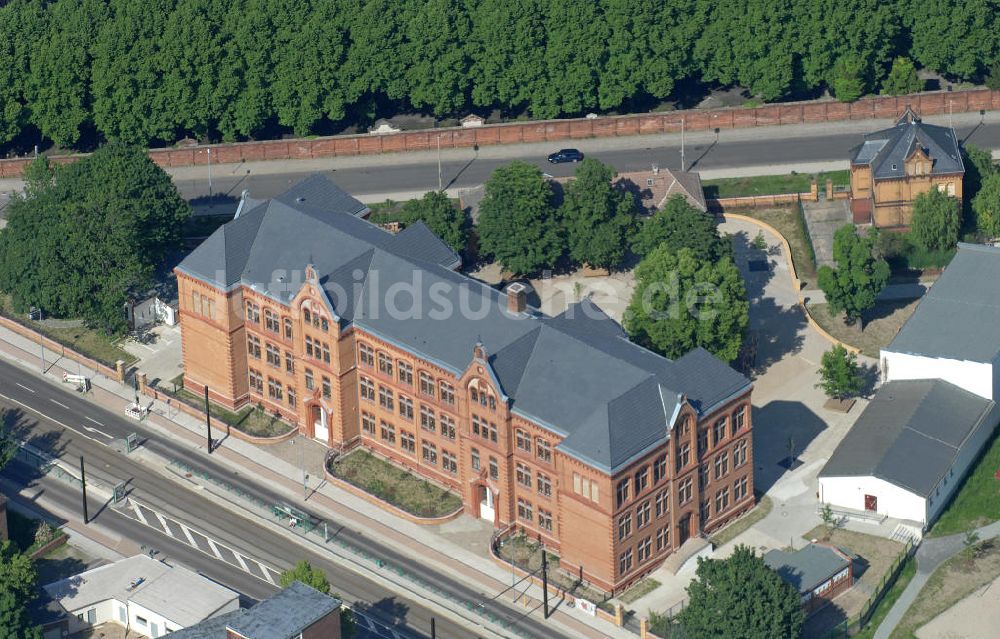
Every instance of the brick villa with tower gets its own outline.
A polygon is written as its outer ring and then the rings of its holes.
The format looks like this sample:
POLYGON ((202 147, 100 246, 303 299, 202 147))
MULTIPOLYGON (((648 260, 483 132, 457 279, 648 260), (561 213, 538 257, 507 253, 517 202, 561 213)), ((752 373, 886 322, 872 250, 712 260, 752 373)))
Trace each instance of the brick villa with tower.
POLYGON ((503 292, 457 272, 460 259, 421 222, 394 235, 362 219, 368 209, 323 177, 315 175, 272 200, 252 203, 212 235, 177 267, 185 388, 201 393, 207 385, 212 401, 233 409, 256 403, 297 425, 301 433, 343 452, 359 445, 461 495, 466 513, 492 521, 498 530, 517 526, 559 554, 562 567, 609 591, 619 590, 647 574, 688 539, 715 530, 754 506, 750 381, 701 348, 672 362, 630 342, 619 325, 586 299, 552 318, 527 305, 524 285, 512 284, 503 292))

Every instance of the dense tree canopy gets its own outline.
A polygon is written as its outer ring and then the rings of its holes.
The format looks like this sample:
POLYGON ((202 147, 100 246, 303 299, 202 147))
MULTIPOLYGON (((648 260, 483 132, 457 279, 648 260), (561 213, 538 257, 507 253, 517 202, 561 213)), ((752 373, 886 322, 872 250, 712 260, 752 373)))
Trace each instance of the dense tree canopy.
POLYGON ((682 248, 688 248, 700 259, 716 260, 730 253, 731 245, 728 239, 720 237, 713 217, 693 207, 681 194, 669 198, 663 207, 644 220, 633 241, 633 250, 639 255, 646 255, 659 246, 665 244, 670 252, 675 252, 682 248))
POLYGON ((405 227, 418 221, 423 221, 432 231, 455 251, 460 252, 466 247, 468 228, 465 212, 457 206, 444 192, 431 191, 424 194, 422 198, 409 200, 404 205, 398 217, 405 227))
POLYGON ((22 143, 36 143, 39 134, 61 146, 77 145, 89 133, 137 144, 174 141, 186 135, 233 139, 330 130, 332 123, 363 123, 397 109, 417 109, 440 116, 460 116, 472 109, 538 117, 585 114, 590 111, 648 107, 665 98, 689 98, 673 94, 678 86, 741 86, 764 101, 812 96, 839 83, 834 93, 846 100, 859 89, 891 90, 882 84, 898 56, 962 82, 983 80, 1000 61, 1000 15, 993 0, 887 0, 668 0, 660 3, 637 0, 119 0, 11 0, 0 7, 0 145, 24 133, 22 143))
POLYGON ((624 327, 633 340, 670 358, 677 358, 700 345, 728 363, 737 357, 749 319, 749 308, 744 281, 738 269, 729 256, 719 260, 699 259, 691 249, 682 248, 675 253, 662 243, 647 255, 635 270, 636 288, 624 318, 624 327))
POLYGON ((824 353, 821 359, 820 376, 821 380, 817 387, 821 388, 828 397, 842 400, 856 396, 861 392, 864 382, 863 376, 855 354, 849 352, 842 344, 837 344, 828 351, 824 353))
POLYGON ((300 560, 294 567, 283 572, 280 576, 279 582, 282 587, 286 587, 297 581, 302 583, 324 594, 330 594, 330 585, 328 579, 322 570, 314 567, 306 560, 300 560))
POLYGON ((936 188, 932 188, 930 191, 920 194, 915 198, 913 206, 913 217, 911 223, 911 234, 915 242, 922 248, 929 251, 939 251, 953 248, 957 242, 960 224, 960 204, 957 199, 948 195, 936 188))
POLYGON ((747 546, 738 545, 730 556, 724 559, 698 559, 696 578, 687 587, 688 603, 678 617, 686 636, 692 639, 712 639, 723 637, 734 639, 767 639, 799 637, 805 618, 798 593, 747 546))
POLYGON ((0 639, 41 639, 42 635, 40 628, 32 622, 27 607, 38 595, 36 589, 37 575, 34 564, 28 556, 20 552, 10 540, 0 542, 0 639))
POLYGON ((860 318, 862 313, 874 305, 879 294, 888 282, 890 271, 889 264, 880 256, 876 255, 878 235, 874 228, 862 237, 851 223, 837 230, 834 235, 833 254, 837 267, 821 266, 818 273, 818 284, 823 292, 830 307, 835 312, 844 311, 850 323, 860 318))
POLYGON ((125 327, 124 305, 129 294, 143 294, 151 284, 153 273, 168 253, 179 246, 182 227, 191 210, 177 192, 168 175, 138 149, 113 143, 82 160, 55 169, 54 174, 40 161, 31 169, 24 197, 14 197, 9 206, 8 225, 0 234, 0 290, 10 294, 16 310, 23 312, 35 305, 54 317, 82 318, 108 331, 117 332, 125 327))
POLYGON ((632 194, 615 188, 612 183, 615 174, 614 169, 592 158, 586 158, 577 169, 575 179, 566 186, 565 198, 559 212, 564 227, 569 255, 575 262, 602 268, 613 268, 622 262, 627 249, 629 236, 634 226, 636 203, 632 194))
POLYGON ((1000 237, 1000 172, 995 172, 987 177, 983 182, 979 191, 972 201, 972 207, 975 217, 978 231, 987 239, 994 240, 1000 237))
POLYGON ((530 274, 544 268, 551 268, 564 252, 564 242, 555 212, 551 205, 552 193, 550 185, 537 168, 520 161, 516 161, 495 170, 485 185, 485 194, 480 204, 477 228, 482 252, 496 260, 507 270, 517 274, 530 274))

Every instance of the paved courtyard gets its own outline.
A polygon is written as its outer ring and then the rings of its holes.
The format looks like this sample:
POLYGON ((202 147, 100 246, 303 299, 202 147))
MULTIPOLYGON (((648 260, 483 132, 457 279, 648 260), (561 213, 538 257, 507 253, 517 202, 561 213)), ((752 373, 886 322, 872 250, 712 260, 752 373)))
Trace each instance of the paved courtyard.
POLYGON ((122 342, 122 348, 139 359, 139 368, 147 374, 149 383, 158 382, 162 385, 167 385, 177 376, 183 373, 180 326, 156 325, 148 330, 141 340, 134 337, 130 337, 122 342))

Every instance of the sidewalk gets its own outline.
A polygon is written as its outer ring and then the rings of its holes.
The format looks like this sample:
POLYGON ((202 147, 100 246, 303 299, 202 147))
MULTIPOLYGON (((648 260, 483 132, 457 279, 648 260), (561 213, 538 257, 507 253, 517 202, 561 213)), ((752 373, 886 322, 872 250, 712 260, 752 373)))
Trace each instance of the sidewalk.
MULTIPOLYGON (((363 532, 380 543, 418 556, 436 571, 461 578, 468 585, 481 589, 490 596, 509 587, 511 576, 509 571, 492 562, 485 547, 476 553, 451 542, 431 528, 408 522, 324 481, 317 482, 316 468, 310 470, 308 509, 323 517, 363 532)), ((214 459, 243 473, 253 474, 270 488, 281 493, 292 504, 302 504, 302 469, 262 448, 229 436, 213 455, 214 459)), ((180 445, 195 448, 203 447, 205 435, 204 422, 171 408, 164 403, 145 398, 144 402, 153 402, 153 409, 146 422, 175 437, 180 445)), ((631 639, 635 637, 631 632, 585 614, 578 609, 561 606, 548 620, 569 636, 631 639)), ((134 389, 99 375, 92 375, 92 401, 120 415, 134 399, 134 389)), ((38 374, 40 347, 31 341, 0 327, 0 355, 16 362, 38 374)), ((77 363, 60 359, 56 353, 45 350, 46 377, 57 384, 63 372, 78 373, 77 363)), ((527 594, 540 605, 542 588, 531 586, 527 594)), ((311 443, 298 436, 296 446, 311 443)))

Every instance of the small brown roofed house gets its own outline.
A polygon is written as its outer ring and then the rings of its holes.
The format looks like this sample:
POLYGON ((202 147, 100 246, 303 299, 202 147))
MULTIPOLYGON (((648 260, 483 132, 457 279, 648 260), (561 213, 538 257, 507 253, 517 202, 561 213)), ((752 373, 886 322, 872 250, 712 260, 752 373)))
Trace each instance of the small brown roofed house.
POLYGON ((699 173, 684 171, 674 171, 654 165, 648 170, 619 173, 615 181, 615 185, 634 194, 638 203, 646 212, 651 213, 663 207, 667 199, 678 194, 683 195, 692 206, 703 212, 708 211, 699 173))

